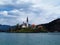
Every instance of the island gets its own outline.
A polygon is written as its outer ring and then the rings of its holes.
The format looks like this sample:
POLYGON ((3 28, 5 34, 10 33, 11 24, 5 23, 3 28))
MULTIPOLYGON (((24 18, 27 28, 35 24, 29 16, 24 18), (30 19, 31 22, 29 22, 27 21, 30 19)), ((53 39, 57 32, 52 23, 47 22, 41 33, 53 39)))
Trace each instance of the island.
POLYGON ((19 24, 19 23, 13 26, 7 25, 1 25, 0 23, 0 32, 15 33, 41 33, 54 32, 60 32, 60 18, 58 18, 48 23, 44 24, 34 25, 36 24, 29 24, 29 21, 27 16, 26 21, 26 22, 21 23, 23 24, 19 24))

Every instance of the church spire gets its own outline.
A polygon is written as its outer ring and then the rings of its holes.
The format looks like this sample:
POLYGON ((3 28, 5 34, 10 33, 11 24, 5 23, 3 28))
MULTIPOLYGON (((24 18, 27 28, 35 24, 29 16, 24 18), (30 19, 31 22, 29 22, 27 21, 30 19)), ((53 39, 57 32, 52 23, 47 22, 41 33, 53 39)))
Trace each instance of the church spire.
POLYGON ((28 16, 27 18, 27 23, 28 21, 28 16))
POLYGON ((29 21, 27 16, 27 28, 28 26, 28 21, 29 21))

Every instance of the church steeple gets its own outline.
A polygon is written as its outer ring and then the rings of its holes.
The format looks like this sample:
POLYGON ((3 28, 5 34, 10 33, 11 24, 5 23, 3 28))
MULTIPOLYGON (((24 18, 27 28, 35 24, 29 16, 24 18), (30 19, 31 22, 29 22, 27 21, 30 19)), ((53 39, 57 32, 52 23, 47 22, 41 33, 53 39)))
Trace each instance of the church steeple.
POLYGON ((28 21, 28 16, 27 18, 27 23, 28 21))
POLYGON ((28 21, 29 21, 27 16, 26 24, 27 22, 27 28, 28 26, 28 21))

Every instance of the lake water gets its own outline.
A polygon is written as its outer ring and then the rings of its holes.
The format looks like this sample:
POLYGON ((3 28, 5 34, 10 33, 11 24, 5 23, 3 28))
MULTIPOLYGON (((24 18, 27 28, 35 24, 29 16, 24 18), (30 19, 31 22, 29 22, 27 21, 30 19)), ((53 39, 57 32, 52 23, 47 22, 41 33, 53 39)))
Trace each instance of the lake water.
POLYGON ((0 45, 60 45, 60 33, 0 33, 0 45))

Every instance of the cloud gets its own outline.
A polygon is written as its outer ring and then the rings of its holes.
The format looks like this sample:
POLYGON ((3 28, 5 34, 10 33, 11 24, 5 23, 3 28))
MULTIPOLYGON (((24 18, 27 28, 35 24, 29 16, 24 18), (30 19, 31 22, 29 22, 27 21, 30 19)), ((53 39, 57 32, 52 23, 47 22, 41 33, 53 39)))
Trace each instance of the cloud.
POLYGON ((3 11, 3 13, 1 10, 0 15, 2 15, 7 16, 8 14, 8 12, 7 11, 3 11))
POLYGON ((28 16, 29 17, 29 21, 31 21, 28 23, 33 23, 38 24, 47 23, 57 18, 60 18, 60 1, 58 0, 0 0, 0 20, 1 20, 0 24, 7 24, 13 25, 17 23, 23 23, 21 22, 26 21, 26 17, 28 16), (3 22, 4 23, 2 23, 2 22, 3 22))

